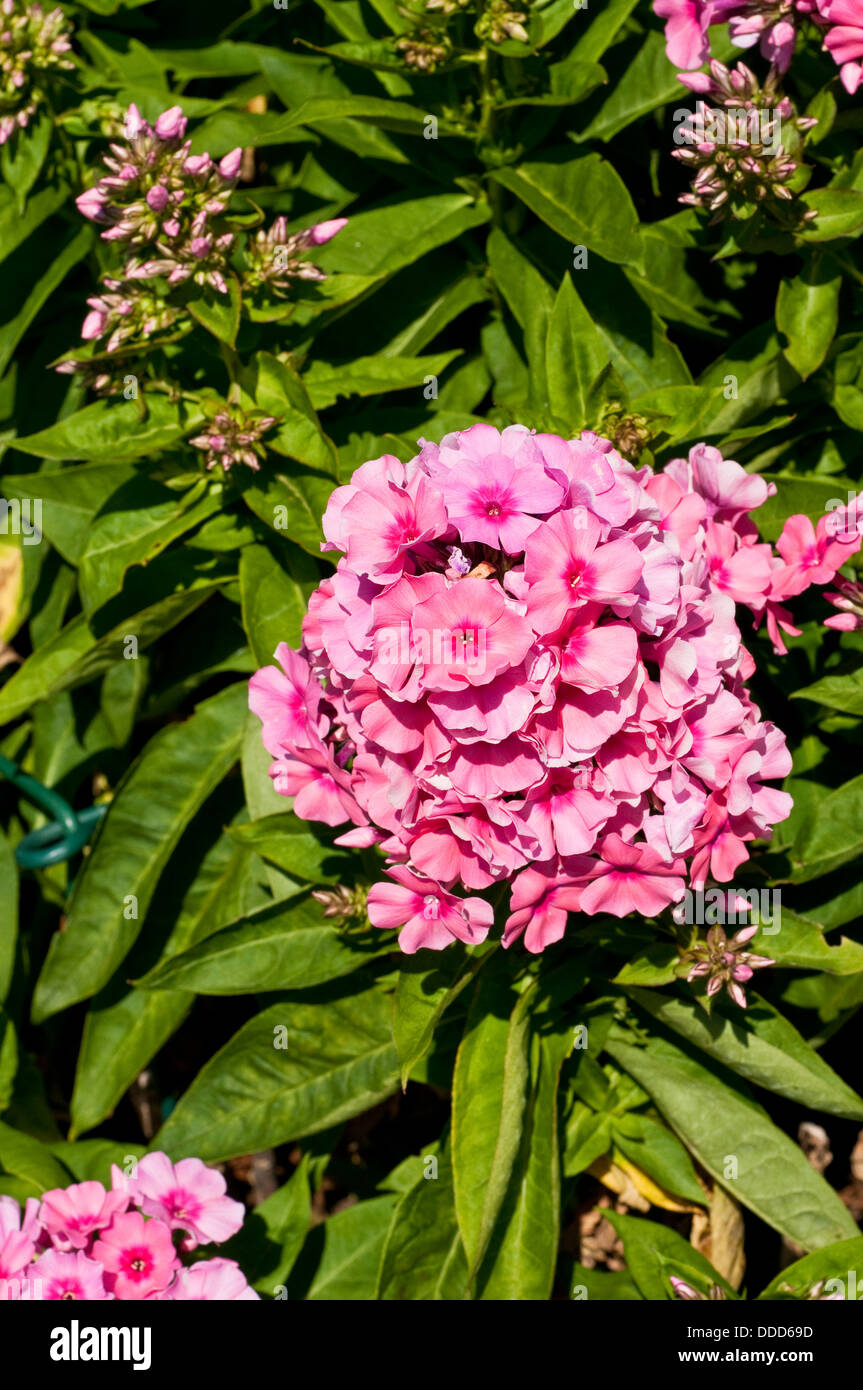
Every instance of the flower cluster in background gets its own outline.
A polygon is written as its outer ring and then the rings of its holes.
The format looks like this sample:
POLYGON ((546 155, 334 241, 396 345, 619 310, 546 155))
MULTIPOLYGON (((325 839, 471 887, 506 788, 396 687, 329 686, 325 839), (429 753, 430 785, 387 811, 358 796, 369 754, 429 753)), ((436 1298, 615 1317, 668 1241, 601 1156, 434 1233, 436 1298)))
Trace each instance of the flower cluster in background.
MULTIPOLYGON (((679 126, 674 138, 686 141, 683 147, 674 150, 672 155, 696 171, 690 193, 680 196, 680 202, 714 211, 717 221, 728 209, 735 213, 752 204, 773 205, 773 213, 781 213, 774 202, 788 202, 794 197, 787 183, 798 169, 798 160, 791 157, 784 141, 792 137, 800 144, 800 136, 818 124, 814 117, 795 117, 790 99, 778 95, 775 69, 762 86, 747 66, 739 62, 732 70, 713 59, 707 73, 685 73, 679 78, 700 97, 692 117, 679 126)), ((815 211, 811 209, 802 214, 801 222, 815 219, 815 211)))
POLYGON ((154 1152, 139 1160, 131 1177, 112 1164, 112 1187, 107 1189, 98 1181, 87 1181, 45 1192, 41 1200, 28 1199, 23 1210, 14 1198, 0 1195, 0 1300, 151 1300, 155 1301, 258 1300, 235 1261, 218 1257, 184 1265, 182 1258, 203 1245, 224 1243, 242 1227, 244 1206, 226 1195, 225 1177, 195 1158, 183 1159, 174 1166, 163 1152, 154 1152))
MULTIPOLYGON (((159 115, 154 128, 144 121, 134 103, 128 110, 125 143, 113 142, 103 161, 109 172, 76 199, 80 213, 105 227, 102 239, 123 244, 131 253, 123 266, 122 279, 130 283, 162 276, 171 287, 190 278, 223 294, 227 289, 224 273, 235 235, 219 229, 215 220, 225 213, 240 171, 242 148, 234 149, 217 164, 207 154, 191 155, 191 141, 184 139, 187 122, 178 105, 159 115)), ((83 336, 100 337, 105 330, 93 324, 83 336)))
POLYGON ((276 791, 295 798, 295 813, 334 826, 353 824, 336 843, 379 846, 387 858, 387 880, 369 891, 368 916, 378 927, 399 928, 403 950, 483 940, 492 922, 492 906, 479 892, 512 884, 504 945, 522 936, 529 951, 538 951, 563 936, 568 911, 655 914, 710 878, 727 883, 748 854, 747 845, 788 815, 791 798, 765 784, 790 772, 784 736, 761 716, 746 687, 755 668, 735 620, 737 603, 765 622, 777 652, 784 652, 782 632, 796 632, 783 600, 830 579, 861 543, 855 529, 836 535, 836 518, 790 518, 776 549, 761 541, 748 514, 770 496, 771 485, 703 443, 659 473, 629 464, 608 441, 586 431, 576 440, 481 424, 428 444, 406 466, 390 455, 366 463, 332 496, 324 518, 325 549, 342 552, 334 577, 324 580, 310 600, 299 654, 280 645, 277 660, 250 681, 250 707, 261 718, 276 791))
POLYGON ((666 21, 666 51, 670 62, 680 69, 693 69, 704 63, 710 55, 709 26, 728 22, 732 42, 741 49, 757 47, 761 54, 782 74, 791 66, 799 27, 806 22, 814 24, 823 35, 823 46, 839 67, 842 84, 850 94, 856 93, 863 75, 863 0, 654 0, 654 11, 666 21))
POLYGON ((173 293, 189 282, 220 297, 228 295, 232 257, 243 267, 236 282, 237 292, 284 298, 295 281, 322 281, 326 275, 306 258, 306 252, 329 241, 346 225, 346 219, 333 219, 289 235, 284 217, 277 217, 270 229, 248 237, 243 247, 226 214, 241 171, 243 152, 239 146, 217 162, 206 153, 193 155, 186 134, 187 120, 178 104, 163 112, 151 127, 132 103, 125 118, 125 139, 113 141, 103 161, 106 172, 75 199, 80 213, 101 227, 103 241, 117 246, 121 258, 116 269, 102 278, 102 290, 87 301, 89 310, 82 325, 82 338, 102 355, 95 369, 87 360, 70 353, 56 368, 67 375, 83 371, 95 390, 117 390, 117 383, 105 358, 122 351, 124 357, 152 351, 154 335, 170 331, 180 335, 194 326, 184 300, 173 293))
MULTIPOLYGON (((818 123, 814 118, 796 116, 790 99, 780 91, 782 78, 791 65, 800 25, 818 26, 825 48, 839 65, 842 84, 853 95, 863 79, 863 0, 653 0, 656 13, 665 20, 666 52, 670 62, 681 70, 678 79, 701 97, 692 124, 703 129, 706 120, 713 131, 690 138, 688 148, 673 153, 696 171, 691 191, 680 198, 681 203, 712 210, 715 222, 726 216, 745 217, 761 206, 782 226, 814 219, 816 213, 810 209, 796 218, 787 207, 804 183, 797 175, 806 132, 818 123), (731 41, 740 49, 758 48, 771 65, 763 85, 743 63, 730 70, 712 59, 709 74, 694 70, 711 58, 709 26, 728 22, 731 41), (723 118, 733 112, 761 117, 744 130, 725 131, 723 118)), ((674 140, 679 144, 684 132, 677 131, 674 140)))
POLYGON ((247 412, 227 404, 215 411, 200 434, 189 441, 191 445, 205 453, 207 471, 219 466, 227 473, 234 464, 241 463, 256 472, 260 468, 259 459, 264 458, 264 451, 260 444, 261 437, 276 423, 275 418, 252 412, 247 412))
POLYGON ((55 8, 46 14, 40 3, 26 4, 21 0, 0 0, 0 145, 4 144, 18 129, 26 128, 37 111, 41 97, 40 84, 45 73, 52 69, 73 69, 75 63, 68 57, 71 47, 71 30, 61 9, 55 8))

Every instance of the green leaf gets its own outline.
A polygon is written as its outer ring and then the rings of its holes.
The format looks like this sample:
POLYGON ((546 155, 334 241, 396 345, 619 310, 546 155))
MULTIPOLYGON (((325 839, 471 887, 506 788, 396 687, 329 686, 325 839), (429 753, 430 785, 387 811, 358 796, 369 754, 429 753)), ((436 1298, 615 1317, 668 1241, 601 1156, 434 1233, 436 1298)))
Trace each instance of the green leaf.
POLYGON ((840 237, 857 237, 863 230, 863 193, 851 189, 837 188, 822 188, 812 193, 802 195, 801 201, 807 209, 815 209, 818 214, 817 218, 805 226, 797 235, 806 242, 821 242, 833 240, 840 237))
POLYGON ((326 561, 327 557, 321 555, 320 546, 324 540, 320 522, 331 494, 336 484, 333 478, 307 470, 295 468, 289 473, 274 473, 245 488, 244 498, 251 510, 281 535, 286 535, 305 551, 319 559, 326 561))
POLYGON ((0 377, 5 372, 24 333, 50 297, 55 292, 72 269, 82 260, 92 245, 93 236, 90 227, 84 227, 67 236, 64 242, 51 257, 44 274, 33 284, 26 284, 26 294, 16 312, 0 328, 0 377))
POLYGON ((552 415, 569 424, 574 432, 593 423, 590 414, 590 397, 591 385, 608 365, 608 354, 605 344, 582 303, 567 272, 562 281, 550 317, 546 339, 546 379, 548 383, 548 399, 552 415))
POLYGON ((57 460, 79 459, 94 462, 120 463, 150 456, 176 442, 199 425, 204 417, 198 406, 172 401, 162 394, 141 394, 135 399, 127 400, 100 399, 42 431, 14 441, 16 450, 42 458, 57 460))
POLYGON ((0 1172, 11 1175, 26 1187, 30 1195, 41 1197, 46 1190, 69 1185, 69 1175, 66 1169, 54 1158, 46 1145, 0 1121, 0 1172))
POLYGON ((521 200, 551 228, 575 246, 584 245, 608 261, 644 269, 643 252, 639 236, 638 217, 625 185, 612 166, 595 153, 573 158, 571 152, 565 152, 553 162, 526 163, 493 171, 493 177, 521 200))
POLYGON ((455 1301, 463 1298, 468 1278, 467 1263, 461 1241, 454 1207, 451 1163, 447 1155, 437 1160, 437 1170, 432 1176, 420 1178, 399 1200, 387 1236, 381 1260, 377 1298, 386 1301, 455 1301))
POLYGON ((245 684, 230 687, 200 704, 187 722, 168 726, 155 735, 121 783, 77 882, 64 931, 54 935, 34 993, 33 1017, 39 1021, 97 992, 107 982, 138 936, 159 876, 187 823, 239 757, 247 695, 245 684))
POLYGON ((567 1120, 564 1150, 562 1156, 563 1176, 570 1178, 577 1176, 610 1150, 612 1142, 611 1131, 612 1120, 610 1115, 597 1113, 580 1101, 576 1101, 567 1120))
MULTIPOLYGON (((681 107, 688 96, 677 79, 677 71, 666 56, 664 34, 653 30, 646 37, 628 68, 613 82, 608 97, 594 118, 574 137, 580 142, 593 139, 607 141, 631 123, 658 107, 674 101, 681 107)), ((729 40, 714 29, 711 39, 711 57, 725 63, 736 51, 729 40)))
MULTIPOLYGON (((836 1242, 796 1261, 781 1271, 758 1296, 758 1301, 775 1299, 791 1291, 799 1298, 804 1298, 813 1284, 826 1280, 837 1279, 843 1283, 845 1301, 855 1296, 859 1301, 860 1289, 856 1272, 860 1270, 863 1259, 863 1235, 836 1242), (852 1274, 854 1279, 854 1293, 850 1287, 852 1274)), ((824 1294, 837 1290, 824 1289, 824 1294)))
POLYGON ((241 1230, 219 1247, 219 1256, 237 1261, 250 1284, 262 1295, 276 1297, 280 1289, 284 1287, 305 1240, 311 1217, 308 1156, 304 1155, 294 1173, 277 1191, 246 1214, 241 1230))
POLYGON ((688 1152, 674 1134, 665 1126, 651 1117, 630 1111, 614 1120, 612 1126, 614 1142, 626 1158, 669 1192, 698 1204, 706 1204, 707 1198, 698 1181, 688 1152))
POLYGON ((808 1251, 855 1234, 857 1229, 847 1209, 823 1177, 812 1168, 801 1149, 778 1128, 733 1074, 713 1064, 708 1068, 667 1041, 652 1037, 643 1048, 631 1046, 630 1036, 615 1028, 606 1043, 607 1051, 650 1095, 662 1114, 704 1168, 740 1202, 781 1233, 808 1251), (737 1177, 726 1177, 729 1156, 737 1160, 737 1177))
POLYGON ((257 1014, 202 1068, 154 1140, 153 1148, 166 1150, 173 1158, 197 1155, 211 1162, 262 1149, 318 1132, 371 1108, 398 1089, 397 1060, 391 1037, 389 1001, 378 988, 321 1003, 278 1002, 257 1014), (288 1046, 278 1046, 283 1037, 288 1046))
POLYGON ((0 1005, 6 1000, 11 982, 14 963, 18 926, 18 870, 12 849, 4 834, 0 830, 0 1005))
POLYGON ((431 953, 423 950, 401 962, 394 999, 393 1035, 399 1058, 402 1086, 405 1087, 410 1073, 429 1048, 437 1026, 444 1013, 473 979, 487 956, 472 956, 455 944, 452 949, 435 956, 434 965, 429 965, 427 958, 431 953))
POLYGON ((618 973, 614 978, 613 983, 621 985, 660 986, 671 982, 675 977, 675 969, 679 956, 678 949, 672 942, 655 944, 636 953, 618 973))
POLYGON ((767 475, 769 480, 776 484, 777 492, 773 497, 767 499, 752 515, 761 535, 765 540, 774 541, 778 538, 787 519, 792 515, 803 513, 816 522, 826 512, 828 502, 839 500, 843 506, 847 504, 847 488, 841 479, 802 477, 780 473, 767 475))
POLYGON ((338 458, 331 440, 324 434, 309 395, 307 384, 290 365, 264 352, 256 355, 254 366, 256 377, 252 392, 259 408, 276 417, 278 423, 276 432, 266 436, 266 447, 296 460, 308 467, 338 477, 338 458))
POLYGON ((52 133, 52 121, 44 105, 25 128, 16 130, 0 149, 0 170, 4 180, 17 193, 19 209, 24 210, 26 197, 38 178, 49 149, 52 133))
POLYGON ((145 565, 175 540, 219 510, 223 504, 223 490, 218 485, 201 495, 205 482, 180 495, 145 477, 137 476, 121 486, 108 498, 103 511, 93 520, 79 568, 79 591, 87 618, 122 589, 125 573, 132 565, 145 565))
POLYGON ((220 930, 189 951, 175 955, 136 982, 139 988, 161 990, 184 990, 206 995, 248 994, 307 988, 347 975, 368 962, 370 954, 379 954, 367 943, 353 943, 338 930, 324 922, 320 905, 309 897, 268 908, 243 921, 220 930))
POLYGON ((822 364, 835 334, 838 321, 839 294, 842 281, 841 271, 835 263, 815 256, 804 265, 803 271, 792 279, 784 279, 780 284, 776 306, 776 325, 789 341, 784 354, 802 378, 808 377, 822 364))
POLYGON ((846 1119, 863 1120, 863 1101, 833 1070, 778 1011, 763 998, 753 994, 745 1013, 739 1010, 732 1017, 731 1008, 714 1001, 709 1016, 698 1000, 649 993, 639 989, 629 989, 630 996, 660 1022, 671 1028, 697 1047, 750 1081, 810 1109, 823 1110, 846 1119))
POLYGON ((322 1226, 323 1254, 305 1301, 370 1301, 375 1299, 380 1262, 397 1199, 394 1193, 357 1203, 329 1217, 322 1226))
MULTIPOLYGON (((72 1137, 100 1124, 111 1113, 127 1088, 180 1025, 192 1006, 193 996, 185 992, 139 990, 127 985, 122 971, 94 998, 85 1018, 71 1105, 72 1137)), ((220 835, 204 856, 193 882, 184 897, 160 956, 162 961, 188 948, 228 922, 260 905, 262 895, 250 856, 220 835)))
POLYGON ((367 287, 382 278, 388 278, 398 270, 412 264, 432 250, 453 240, 465 232, 486 222, 490 214, 487 204, 477 203, 467 194, 441 194, 400 202, 357 214, 341 234, 316 253, 316 260, 327 272, 362 277, 367 287))
POLYGON ((777 934, 765 929, 760 940, 761 949, 782 966, 810 970, 821 970, 837 975, 853 975, 863 970, 863 944, 843 937, 838 944, 830 945, 824 935, 824 929, 819 922, 783 907, 777 934), (769 941, 762 939, 769 935, 769 941))
POLYGON ((29 239, 32 233, 60 208, 70 195, 68 185, 58 184, 42 188, 28 200, 23 215, 11 188, 0 185, 0 262, 12 255, 15 250, 29 239))
POLYGON ((3 494, 8 498, 26 499, 38 496, 42 504, 41 530, 50 543, 69 564, 77 565, 86 547, 93 519, 113 493, 137 474, 132 464, 80 465, 71 470, 67 468, 15 476, 4 476, 2 486, 3 494))
POLYGON ((314 884, 343 882, 350 877, 353 864, 351 857, 343 851, 329 845, 312 833, 307 823, 289 811, 262 817, 243 824, 227 828, 227 833, 235 842, 288 872, 294 877, 314 884))
POLYGON ((247 545, 241 552, 239 574, 243 625, 258 666, 269 665, 280 642, 295 648, 300 643, 302 621, 307 607, 306 595, 298 582, 284 570, 265 545, 247 545))
POLYGON ((317 359, 304 374, 303 379, 315 408, 324 409, 335 404, 339 397, 367 396, 422 386, 430 377, 437 378, 456 357, 460 355, 460 349, 424 357, 359 357, 342 364, 331 364, 317 359))
POLYGON ((564 1035, 534 1033, 531 1039, 530 1085, 520 1148, 495 1234, 479 1277, 482 1299, 512 1301, 549 1300, 556 1266, 560 1221, 560 1156, 557 1131, 557 1090, 561 1065, 572 1040, 568 1030, 564 1035))
POLYGON ((794 867, 793 878, 795 882, 805 882, 824 875, 863 854, 863 774, 835 789, 820 803, 817 816, 805 824, 791 851, 791 860, 794 867))
POLYGON ((846 675, 828 675, 810 685, 792 693, 791 698, 811 701, 845 713, 858 716, 863 715, 863 667, 846 675))
POLYGON ((651 1301, 666 1301, 674 1298, 670 1280, 671 1275, 685 1277, 687 1269, 696 1271, 708 1285, 718 1286, 734 1298, 734 1291, 704 1256, 675 1231, 668 1227, 641 1217, 626 1216, 610 1211, 605 1214, 623 1242, 627 1269, 642 1297, 651 1301))
POLYGON ((531 409, 541 416, 551 414, 550 392, 547 377, 546 346, 555 301, 550 287, 541 274, 499 228, 494 228, 488 237, 487 252, 490 269, 518 324, 522 330, 529 367, 529 397, 531 409))
POLYGON ((124 619, 99 638, 94 634, 83 615, 78 616, 28 658, 0 691, 0 724, 10 721, 30 709, 33 704, 57 693, 86 683, 124 659, 131 659, 129 641, 135 639, 138 654, 205 602, 212 592, 224 582, 224 576, 212 577, 202 575, 183 588, 124 619))
POLYGON ((570 1298, 574 1301, 643 1301, 637 1286, 629 1274, 625 1272, 605 1272, 576 1263, 573 1267, 570 1291, 570 1298))
POLYGON ((59 1141, 49 1144, 51 1154, 65 1166, 76 1182, 97 1181, 109 1188, 111 1183, 111 1165, 115 1164, 127 1172, 130 1159, 137 1160, 145 1155, 145 1146, 135 1143, 114 1141, 102 1139, 76 1141, 59 1141))
POLYGON ((472 1277, 487 1250, 509 1183, 522 1136, 522 1119, 526 1103, 529 1071, 530 1006, 535 992, 530 989, 517 998, 510 989, 508 962, 498 957, 491 968, 481 973, 469 1011, 464 1038, 458 1050, 453 1085, 452 1116, 453 1180, 457 1218, 472 1277))
POLYGON ((218 340, 233 347, 239 330, 242 306, 242 295, 239 283, 234 275, 229 273, 226 277, 227 293, 223 295, 209 286, 192 285, 184 289, 180 299, 194 319, 218 340))
POLYGON ((591 20, 588 27, 576 43, 572 51, 572 56, 580 62, 593 63, 599 60, 613 41, 618 31, 622 27, 637 4, 638 0, 609 0, 603 6, 599 14, 591 20))

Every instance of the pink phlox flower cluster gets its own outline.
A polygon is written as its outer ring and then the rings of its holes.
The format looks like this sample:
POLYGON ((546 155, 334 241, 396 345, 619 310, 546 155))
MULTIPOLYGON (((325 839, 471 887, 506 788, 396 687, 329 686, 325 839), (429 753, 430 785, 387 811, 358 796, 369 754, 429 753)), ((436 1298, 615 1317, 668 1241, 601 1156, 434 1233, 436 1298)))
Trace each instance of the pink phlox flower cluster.
MULTIPOLYGON (((215 231, 211 219, 225 213, 242 165, 242 148, 234 149, 217 163, 207 154, 191 155, 191 141, 184 139, 187 121, 178 105, 162 113, 151 128, 133 103, 126 116, 126 142, 114 142, 103 160, 108 172, 75 200, 81 213, 103 227, 102 239, 123 244, 132 252, 124 268, 123 279, 132 282, 164 275, 172 286, 191 278, 222 293, 228 292, 223 270, 234 241, 233 233, 215 231)), ((89 318, 90 330, 85 336, 99 336, 89 318)))
POLYGON ((755 668, 734 617, 738 603, 765 622, 778 652, 793 626, 784 600, 828 579, 861 543, 856 531, 841 534, 792 517, 775 551, 761 540, 749 515, 776 487, 702 443, 658 473, 626 462, 608 441, 586 431, 577 439, 480 424, 422 447, 406 465, 387 455, 364 464, 331 497, 323 522, 326 551, 341 552, 335 572, 311 596, 300 653, 279 645, 277 661, 251 678, 250 707, 261 719, 275 790, 293 798, 297 815, 340 828, 339 845, 381 847, 389 879, 369 891, 368 916, 377 927, 400 928, 402 949, 483 941, 493 920, 485 890, 511 883, 505 946, 523 935, 528 950, 538 951, 562 937, 569 911, 655 914, 710 878, 726 883, 748 855, 747 845, 789 814, 791 798, 766 784, 787 775, 791 764, 782 733, 760 715, 746 687, 755 668))
POLYGON ((25 0, 0 0, 0 147, 17 131, 27 127, 42 101, 41 82, 50 70, 74 69, 75 63, 69 56, 71 46, 71 29, 60 7, 47 12, 39 3, 29 3, 25 0))
POLYGON ((184 1266, 178 1254, 194 1251, 200 1243, 222 1244, 242 1227, 243 1205, 227 1196, 224 1176, 193 1157, 172 1164, 165 1153, 156 1152, 139 1159, 132 1177, 112 1165, 112 1188, 91 1180, 46 1192, 41 1199, 28 1198, 23 1211, 12 1197, 0 1195, 0 1298, 15 1300, 258 1300, 235 1261, 219 1257, 184 1266))
POLYGON ((709 26, 727 21, 732 42, 741 50, 758 46, 761 54, 779 74, 786 72, 792 63, 798 25, 807 17, 824 32, 824 46, 839 67, 841 82, 850 94, 856 93, 863 76, 863 0, 654 0, 654 11, 665 20, 666 53, 670 62, 680 69, 696 69, 710 57, 709 26))
MULTIPOLYGON (((125 118, 125 141, 114 141, 103 161, 107 171, 75 200, 80 213, 103 228, 101 238, 122 248, 123 263, 116 273, 102 277, 102 291, 87 300, 89 310, 81 327, 84 341, 104 340, 104 353, 115 354, 119 349, 146 348, 154 334, 167 330, 186 331, 193 325, 184 303, 170 300, 170 292, 190 280, 225 296, 230 260, 237 250, 235 233, 223 219, 240 174, 243 152, 239 146, 217 162, 206 153, 192 155, 190 140, 185 138, 187 119, 178 105, 166 110, 151 127, 132 103, 125 118)), ((289 235, 284 217, 277 217, 271 228, 247 239, 241 288, 251 293, 266 287, 277 297, 284 297, 294 280, 325 280, 324 273, 304 257, 312 249, 326 244, 346 225, 346 219, 332 219, 289 235)), ((91 374, 91 385, 103 392, 115 384, 109 369, 91 374)), ((69 356, 56 369, 62 373, 87 371, 87 361, 69 356)))

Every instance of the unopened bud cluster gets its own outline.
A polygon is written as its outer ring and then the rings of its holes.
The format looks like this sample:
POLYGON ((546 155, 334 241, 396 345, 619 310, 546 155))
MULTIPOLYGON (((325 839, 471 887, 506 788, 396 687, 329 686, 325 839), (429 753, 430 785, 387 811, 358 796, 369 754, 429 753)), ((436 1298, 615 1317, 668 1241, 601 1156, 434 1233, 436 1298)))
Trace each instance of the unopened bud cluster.
MULTIPOLYGON (((782 220, 787 216, 782 206, 795 198, 789 184, 800 163, 790 152, 789 141, 799 150, 804 134, 818 122, 812 117, 795 117, 791 101, 776 91, 777 74, 773 68, 763 86, 745 64, 739 63, 732 70, 714 59, 708 73, 682 73, 679 79, 699 95, 694 115, 675 132, 676 143, 687 142, 672 154, 695 173, 690 192, 680 196, 679 202, 712 211, 716 222, 726 216, 745 217, 761 205, 782 220)), ((812 209, 802 214, 801 222, 813 219, 816 214, 812 209)))
POLYGON ((510 40, 526 45, 529 41, 527 22, 528 0, 516 5, 510 0, 489 0, 479 7, 470 0, 414 0, 413 4, 402 9, 402 13, 413 21, 413 32, 396 39, 395 48, 407 66, 429 75, 445 64, 455 55, 466 53, 466 42, 471 31, 485 45, 498 45, 510 40))
POLYGON ((744 947, 758 931, 758 925, 749 925, 728 938, 722 927, 716 924, 707 932, 706 942, 700 942, 681 955, 681 960, 694 962, 687 977, 688 982, 701 978, 707 978, 707 996, 711 997, 725 987, 732 1000, 745 1009, 747 1001, 743 985, 751 979, 755 969, 773 965, 773 959, 746 951, 744 947))
POLYGON ((261 229, 249 241, 245 249, 246 269, 243 276, 243 288, 251 291, 262 288, 278 298, 284 298, 295 280, 318 282, 326 279, 325 272, 304 257, 311 249, 325 244, 346 225, 347 219, 342 218, 326 221, 296 233, 288 234, 286 218, 279 216, 268 230, 261 229))
POLYGON ((257 472, 266 453, 258 441, 276 422, 274 417, 246 411, 236 406, 226 404, 219 407, 210 418, 202 432, 190 440, 192 446, 204 452, 207 470, 220 467, 227 473, 235 464, 242 464, 257 472))
MULTIPOLYGON (((278 216, 270 229, 247 235, 233 224, 227 211, 240 174, 243 150, 236 148, 217 162, 208 153, 193 154, 186 133, 187 121, 179 105, 162 113, 151 127, 133 103, 125 115, 124 138, 112 139, 104 161, 105 173, 76 199, 78 210, 101 228, 101 238, 121 252, 120 264, 103 278, 100 292, 90 298, 82 329, 82 339, 95 345, 90 355, 68 354, 56 367, 61 372, 76 373, 105 395, 116 392, 119 365, 106 360, 121 351, 125 361, 148 354, 192 330, 194 322, 187 306, 189 283, 221 297, 229 294, 229 277, 243 292, 285 297, 293 281, 323 281, 325 274, 305 257, 310 249, 325 244, 343 228, 347 219, 334 219, 289 235, 285 218, 278 216), (231 266, 241 275, 239 286, 231 266)), ((216 446, 212 465, 223 460, 216 446)), ((257 468, 253 450, 246 462, 257 468)), ((241 451, 252 441, 236 440, 241 451)))
POLYGON ((224 273, 235 238, 232 232, 219 229, 214 220, 225 213, 241 167, 242 150, 237 148, 216 164, 208 154, 191 155, 191 142, 184 138, 187 121, 178 105, 161 114, 152 129, 132 104, 126 120, 127 142, 113 142, 104 161, 108 173, 75 200, 83 215, 104 226, 103 240, 124 244, 134 253, 124 266, 123 279, 130 281, 164 277, 172 287, 190 278, 223 294, 227 291, 224 273))
POLYGON ((52 69, 73 69, 75 64, 67 55, 71 49, 70 28, 61 10, 56 8, 46 13, 39 3, 27 4, 22 0, 1 0, 0 5, 0 145, 4 144, 18 129, 26 128, 39 106, 41 94, 40 85, 46 72, 52 69))

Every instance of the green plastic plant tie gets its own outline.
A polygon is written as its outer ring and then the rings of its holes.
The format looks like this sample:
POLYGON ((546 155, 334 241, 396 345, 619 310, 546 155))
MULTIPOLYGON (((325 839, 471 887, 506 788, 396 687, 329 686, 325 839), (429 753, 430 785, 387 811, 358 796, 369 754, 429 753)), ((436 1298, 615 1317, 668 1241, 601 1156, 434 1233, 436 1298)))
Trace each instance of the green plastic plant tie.
POLYGON ((105 805, 95 805, 80 812, 74 811, 60 795, 21 770, 15 763, 0 754, 0 772, 27 798, 53 818, 50 823, 27 834, 16 847, 14 853, 19 866, 26 869, 41 869, 70 859, 85 845, 107 808, 105 805))

